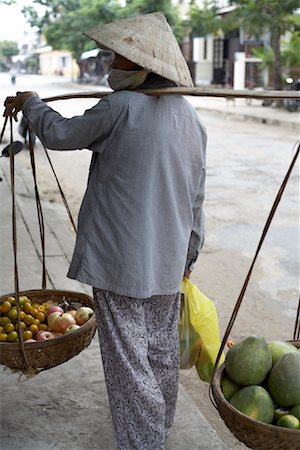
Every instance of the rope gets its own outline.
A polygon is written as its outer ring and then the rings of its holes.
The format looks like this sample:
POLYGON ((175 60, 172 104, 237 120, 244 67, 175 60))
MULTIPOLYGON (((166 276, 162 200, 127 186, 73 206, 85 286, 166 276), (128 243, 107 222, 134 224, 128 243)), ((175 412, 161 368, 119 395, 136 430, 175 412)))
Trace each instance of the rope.
MULTIPOLYGON (((21 310, 19 300, 19 278, 18 274, 17 251, 17 232, 16 215, 15 192, 15 167, 14 163, 13 140, 13 132, 12 117, 10 117, 10 176, 11 182, 12 204, 12 238, 13 244, 14 266, 14 275, 15 293, 16 305, 18 316, 18 325, 19 343, 21 354, 25 364, 25 371, 29 376, 35 372, 35 369, 31 368, 28 360, 26 354, 21 324, 20 313, 21 310)), ((5 121, 6 126, 7 121, 5 121)))
POLYGON ((46 272, 45 251, 45 228, 43 214, 42 209, 39 192, 37 183, 36 170, 34 151, 33 149, 32 134, 29 122, 28 123, 29 145, 30 157, 34 186, 36 203, 38 218, 40 238, 41 239, 42 259, 42 289, 46 289, 46 272))
POLYGON ((294 330, 293 339, 299 339, 300 337, 300 297, 299 295, 299 300, 298 305, 296 317, 294 330))
MULTIPOLYGON (((217 370, 221 356, 226 344, 229 335, 232 328, 241 304, 245 293, 256 261, 265 238, 273 218, 286 186, 289 178, 300 152, 300 143, 298 143, 298 147, 278 192, 273 204, 265 225, 258 245, 252 262, 238 298, 233 311, 226 330, 222 341, 220 347, 216 360, 212 375, 211 380, 209 391, 209 395, 212 402, 214 406, 218 409, 213 399, 212 394, 212 386, 217 370)), ((295 327, 295 333, 296 331, 296 325, 295 327)), ((297 318, 296 323, 297 325, 297 318)))

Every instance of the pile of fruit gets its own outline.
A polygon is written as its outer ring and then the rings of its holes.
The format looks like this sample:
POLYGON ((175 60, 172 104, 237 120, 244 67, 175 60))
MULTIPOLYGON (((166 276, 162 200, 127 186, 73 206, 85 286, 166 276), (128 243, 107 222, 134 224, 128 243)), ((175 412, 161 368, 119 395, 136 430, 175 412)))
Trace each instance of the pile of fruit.
MULTIPOLYGON (((26 343, 30 343, 38 341, 43 341, 56 338, 78 330, 94 313, 92 308, 85 306, 79 306, 65 301, 59 305, 52 302, 36 303, 26 296, 19 296, 20 314, 20 325, 23 338, 26 343)), ((19 330, 18 315, 15 297, 9 297, 0 304, 0 342, 15 342, 19 341, 19 330)))
POLYGON ((267 343, 263 337, 250 336, 229 347, 226 355, 224 375, 221 382, 221 388, 225 398, 239 411, 256 420, 272 425, 300 430, 300 350, 290 343, 282 341, 272 341, 267 343))

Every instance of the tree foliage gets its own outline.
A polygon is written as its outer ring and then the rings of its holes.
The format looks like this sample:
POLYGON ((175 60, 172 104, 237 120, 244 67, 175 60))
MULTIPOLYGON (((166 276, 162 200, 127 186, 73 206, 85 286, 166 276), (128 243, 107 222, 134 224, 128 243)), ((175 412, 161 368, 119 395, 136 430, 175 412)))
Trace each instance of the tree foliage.
POLYGON ((294 27, 294 19, 293 14, 300 6, 300 0, 236 0, 230 2, 238 6, 235 14, 240 24, 248 35, 257 37, 261 36, 264 32, 270 32, 270 46, 274 55, 273 74, 274 87, 281 90, 282 84, 282 67, 281 44, 282 37, 286 31, 293 31, 294 27))
POLYGON ((0 55, 4 57, 10 57, 18 54, 18 46, 17 42, 13 41, 3 40, 5 41, 0 41, 0 55))
POLYGON ((43 14, 38 14, 34 6, 24 7, 23 12, 30 25, 38 27, 39 31, 45 35, 48 44, 55 49, 69 49, 77 59, 83 51, 88 50, 94 47, 94 43, 82 35, 82 32, 101 24, 109 22, 115 19, 159 10, 164 12, 178 37, 180 37, 181 30, 179 16, 177 10, 172 5, 170 0, 150 0, 146 1, 138 0, 128 0, 126 7, 121 7, 118 0, 34 0, 35 4, 43 7, 44 11, 43 14))
POLYGON ((93 43, 82 35, 83 31, 103 23, 113 20, 117 17, 117 13, 119 5, 116 0, 40 0, 34 0, 35 4, 43 6, 44 12, 39 15, 34 7, 24 7, 23 12, 30 25, 38 27, 40 33, 44 34, 49 45, 56 49, 66 49, 71 51, 76 59, 83 51, 94 47, 93 43))
POLYGON ((180 16, 178 8, 173 5, 171 0, 127 0, 126 5, 120 13, 120 17, 127 17, 139 14, 145 14, 158 11, 163 12, 172 28, 174 33, 176 37, 179 42, 183 39, 184 35, 184 24, 180 16))
POLYGON ((210 34, 213 34, 220 29, 221 25, 220 17, 217 16, 217 6, 215 1, 206 0, 201 8, 194 3, 191 5, 190 12, 190 21, 193 34, 198 37, 204 37, 210 34))

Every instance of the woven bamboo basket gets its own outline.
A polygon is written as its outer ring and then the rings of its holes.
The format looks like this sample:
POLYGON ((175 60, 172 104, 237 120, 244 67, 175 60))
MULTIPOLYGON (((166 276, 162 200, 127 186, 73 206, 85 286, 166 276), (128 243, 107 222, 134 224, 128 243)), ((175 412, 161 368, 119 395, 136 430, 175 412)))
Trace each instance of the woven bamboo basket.
MULTIPOLYGON (((67 361, 78 354, 89 345, 96 331, 96 320, 94 314, 90 319, 77 330, 71 333, 49 340, 30 343, 25 344, 26 356, 31 367, 37 369, 48 369, 63 363, 67 361)), ((93 299, 89 296, 78 292, 58 290, 42 290, 31 290, 20 292, 20 295, 29 297, 32 301, 37 303, 46 302, 62 303, 64 301, 71 302, 94 309, 93 299)), ((12 369, 21 371, 26 369, 25 363, 21 353, 19 343, 0 342, 0 363, 12 369)), ((14 296, 14 293, 0 296, 0 304, 10 296, 14 296)))
MULTIPOLYGON (((217 370, 211 386, 212 393, 220 414, 226 425, 233 434, 242 442, 250 448, 258 450, 300 450, 300 430, 295 430, 276 426, 263 423, 253 419, 240 412, 229 403, 224 396, 221 387, 221 381, 225 374, 225 366, 223 363, 217 370)), ((300 349, 300 340, 293 340, 288 342, 290 342, 300 349)))

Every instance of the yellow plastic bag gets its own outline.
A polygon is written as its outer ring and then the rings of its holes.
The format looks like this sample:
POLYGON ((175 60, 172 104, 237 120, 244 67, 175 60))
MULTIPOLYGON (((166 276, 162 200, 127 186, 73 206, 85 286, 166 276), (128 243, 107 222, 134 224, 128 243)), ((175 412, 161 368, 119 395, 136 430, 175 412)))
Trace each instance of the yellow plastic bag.
POLYGON ((182 284, 181 295, 180 311, 179 322, 179 333, 180 355, 180 369, 189 369, 195 365, 198 359, 201 346, 201 343, 199 335, 194 329, 191 323, 190 316, 189 306, 187 296, 186 288, 185 284, 182 284))
MULTIPOLYGON (((190 321, 192 327, 199 337, 197 360, 195 363, 199 377, 204 381, 210 382, 212 373, 220 346, 220 338, 218 318, 216 309, 214 303, 210 300, 201 292, 197 286, 192 283, 189 279, 184 278, 182 282, 182 292, 185 292, 188 302, 190 321)), ((221 365, 224 361, 224 353, 219 361, 221 365)))

